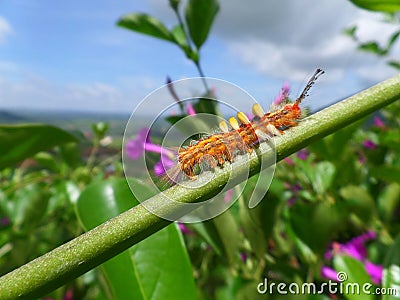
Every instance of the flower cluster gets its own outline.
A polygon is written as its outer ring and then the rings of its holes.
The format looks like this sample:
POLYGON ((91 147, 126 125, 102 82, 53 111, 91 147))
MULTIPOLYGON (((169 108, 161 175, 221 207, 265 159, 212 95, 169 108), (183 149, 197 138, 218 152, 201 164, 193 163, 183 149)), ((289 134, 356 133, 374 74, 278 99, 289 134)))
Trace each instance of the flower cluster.
MULTIPOLYGON (((335 255, 342 254, 350 256, 362 262, 367 272, 370 276, 372 281, 376 284, 379 284, 382 279, 383 266, 375 264, 371 262, 367 259, 367 250, 364 244, 368 241, 376 238, 376 234, 371 231, 368 232, 356 237, 347 242, 342 244, 335 242, 331 245, 331 249, 325 253, 325 258, 330 261, 335 255)), ((325 265, 321 270, 322 276, 328 279, 337 280, 337 271, 325 265)))

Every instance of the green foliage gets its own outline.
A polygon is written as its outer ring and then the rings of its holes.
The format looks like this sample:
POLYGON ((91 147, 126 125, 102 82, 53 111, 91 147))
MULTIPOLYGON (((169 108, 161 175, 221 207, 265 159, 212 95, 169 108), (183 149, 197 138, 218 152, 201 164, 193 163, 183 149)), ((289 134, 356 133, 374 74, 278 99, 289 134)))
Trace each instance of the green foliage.
POLYGON ((8 145, 0 148, 0 170, 13 165, 41 151, 49 149, 55 146, 70 142, 75 142, 78 140, 72 134, 60 129, 49 125, 33 124, 28 124, 24 125, 0 125, 0 145, 8 145))
POLYGON ((392 13, 394 13, 400 10, 400 2, 397 0, 350 0, 352 3, 361 8, 373 11, 392 13))
POLYGON ((215 17, 219 9, 219 5, 217 0, 189 0, 186 9, 185 18, 186 22, 191 38, 197 49, 200 49, 203 44, 206 40, 215 17))
MULTIPOLYGON (((194 299, 196 294, 190 263, 182 237, 175 223, 153 235, 144 241, 103 264, 101 268, 107 281, 107 285, 104 290, 109 291, 111 299, 194 299), (179 285, 174 284, 179 281, 179 285)), ((138 200, 134 199, 125 179, 115 179, 96 183, 87 187, 80 196, 77 203, 77 214, 86 231, 89 230, 138 204, 138 200)), ((148 187, 138 182, 135 184, 145 191, 148 187)))
MULTIPOLYGON (((391 50, 396 43, 398 39, 400 34, 400 30, 396 30, 388 39, 386 46, 382 46, 376 41, 360 41, 357 36, 357 25, 345 29, 344 33, 353 39, 358 45, 358 50, 370 53, 380 57, 386 57, 390 55, 391 50)), ((369 10, 374 11, 385 13, 389 16, 388 20, 393 24, 395 28, 398 28, 399 23, 397 18, 393 17, 400 9, 400 2, 397 0, 387 0, 383 1, 377 0, 349 0, 354 4, 361 8, 369 10)), ((398 60, 392 59, 388 59, 387 62, 388 65, 397 69, 400 69, 400 64, 398 60)))
MULTIPOLYGON (((307 150, 290 156, 278 164, 273 182, 267 193, 267 185, 258 174, 249 180, 239 196, 234 188, 233 195, 241 198, 232 208, 216 218, 198 224, 186 225, 183 237, 176 224, 172 224, 152 235, 161 225, 151 223, 143 213, 136 215, 134 227, 148 221, 152 227, 135 239, 144 240, 106 262, 97 269, 77 279, 49 295, 54 299, 62 299, 71 290, 74 299, 278 299, 281 295, 259 295, 255 287, 266 277, 274 283, 325 283, 326 279, 321 274, 321 267, 327 266, 347 273, 349 283, 373 283, 365 267, 365 260, 384 266, 385 276, 380 287, 392 287, 400 285, 398 273, 399 268, 400 140, 400 106, 399 101, 381 112, 383 125, 372 124, 368 119, 338 131, 309 145, 307 150), (378 237, 365 245, 368 257, 361 261, 343 253, 335 247, 366 231, 374 231, 378 237), (248 203, 254 194, 264 199, 257 207, 249 210, 248 203), (260 178, 262 188, 254 189, 260 178), (332 261, 326 258, 326 252, 333 256, 332 261)), ((0 126, 0 143, 7 146, 0 149, 0 274, 4 274, 97 226, 133 207, 141 207, 130 191, 123 176, 119 147, 102 145, 102 140, 108 136, 108 123, 100 122, 92 125, 92 138, 79 138, 61 129, 45 125, 0 126)), ((118 22, 119 26, 175 44, 196 64, 201 75, 199 50, 204 44, 219 8, 216 0, 188 0, 184 9, 180 0, 170 0, 169 4, 176 14, 179 23, 170 29, 152 15, 135 13, 124 16, 118 22), (185 12, 184 22, 180 14, 181 10, 185 12)), ((396 31, 390 38, 385 48, 372 41, 360 45, 361 49, 386 57, 398 39, 400 31, 396 31)), ((211 96, 208 90, 195 104, 196 112, 219 114, 218 107, 206 98, 211 96)), ((397 10, 395 1, 360 1, 353 2, 368 9, 397 10)), ((130 240, 118 240, 119 227, 128 227, 121 221, 113 232, 107 232, 107 238, 115 239, 114 243, 135 244, 130 240)), ((153 196, 146 183, 130 178, 139 194, 153 196)), ((96 246, 88 245, 96 260, 103 261, 103 241, 96 246)), ((348 299, 373 299, 370 295, 348 294, 336 296, 348 299)), ((199 130, 208 128, 208 124, 193 120, 191 126, 199 130)), ((166 120, 173 125, 186 115, 183 111, 181 116, 171 117, 166 120)), ((309 140, 299 142, 293 134, 290 142, 298 146, 308 144, 309 140)), ((329 299, 328 294, 314 295, 303 299, 329 299)), ((347 34, 356 40, 357 27, 347 29, 347 34)), ((56 287, 64 282, 63 274, 57 274, 56 287)), ((74 262, 79 267, 87 261, 74 262)), ((327 133, 319 131, 318 138, 327 133)))
MULTIPOLYGON (((204 77, 200 62, 199 50, 206 40, 219 9, 219 5, 217 0, 190 0, 186 3, 185 16, 185 23, 183 20, 179 7, 182 1, 176 0, 170 0, 169 4, 174 11, 177 18, 178 24, 169 29, 159 20, 155 17, 142 13, 133 13, 122 16, 117 23, 117 25, 130 30, 166 41, 170 42, 176 45, 181 49, 188 59, 194 62, 198 71, 200 76, 204 77)), ((205 87, 208 93, 207 83, 203 81, 205 87)))

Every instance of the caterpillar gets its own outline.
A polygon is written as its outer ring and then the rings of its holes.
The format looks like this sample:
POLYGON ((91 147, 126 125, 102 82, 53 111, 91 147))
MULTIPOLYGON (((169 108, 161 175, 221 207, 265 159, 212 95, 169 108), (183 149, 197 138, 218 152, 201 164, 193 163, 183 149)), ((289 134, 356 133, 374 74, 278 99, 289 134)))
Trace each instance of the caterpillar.
POLYGON ((188 177, 192 179, 196 179, 195 167, 204 161, 211 168, 224 165, 227 161, 232 163, 238 155, 252 152, 260 143, 269 139, 274 136, 284 134, 284 130, 297 125, 302 116, 300 104, 308 95, 310 89, 318 78, 324 71, 318 68, 309 80, 303 91, 294 103, 286 102, 274 111, 265 113, 260 105, 257 103, 253 105, 252 110, 254 116, 251 120, 242 112, 237 112, 237 119, 231 116, 228 121, 232 128, 230 130, 226 121, 220 121, 219 126, 221 132, 204 137, 192 143, 188 146, 180 147, 178 151, 178 167, 180 171, 188 177))

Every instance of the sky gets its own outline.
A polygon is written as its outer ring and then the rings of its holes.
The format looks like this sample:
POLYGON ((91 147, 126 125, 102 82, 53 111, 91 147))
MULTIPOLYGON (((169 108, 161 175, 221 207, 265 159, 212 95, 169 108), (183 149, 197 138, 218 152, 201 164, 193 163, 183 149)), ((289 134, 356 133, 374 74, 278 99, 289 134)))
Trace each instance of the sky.
MULTIPOLYGON (((23 110, 55 110, 95 112, 129 113, 150 93, 164 84, 168 75, 174 80, 199 76, 195 67, 175 45, 130 31, 116 26, 117 20, 124 14, 135 12, 144 12, 154 15, 170 27, 177 23, 167 0, 128 1, 88 0, 84 1, 14 0, 0 3, 0 109, 23 110)), ((284 82, 288 82, 295 98, 318 66, 327 72, 311 92, 310 105, 316 108, 335 102, 396 74, 395 70, 387 66, 384 61, 370 54, 357 51, 355 42, 342 33, 343 29, 353 25, 358 25, 357 37, 363 41, 376 40, 384 44, 397 27, 382 21, 383 15, 362 10, 354 6, 347 0, 269 0, 220 0, 220 10, 208 39, 200 51, 204 75, 230 82, 244 89, 261 103, 270 103, 278 94, 284 82)), ((395 46, 393 53, 398 53, 399 46, 395 46)))

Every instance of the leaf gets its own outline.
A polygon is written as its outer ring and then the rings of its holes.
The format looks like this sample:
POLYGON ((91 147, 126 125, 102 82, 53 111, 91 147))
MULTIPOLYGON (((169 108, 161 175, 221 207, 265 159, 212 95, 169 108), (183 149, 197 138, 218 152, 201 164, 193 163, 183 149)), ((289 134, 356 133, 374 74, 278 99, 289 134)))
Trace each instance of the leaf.
POLYGON ((187 41, 183 27, 179 24, 174 27, 173 28, 171 32, 173 40, 180 48, 184 50, 185 54, 189 57, 190 57, 190 53, 191 51, 190 47, 187 42, 187 41))
POLYGON ((350 0, 352 3, 361 8, 374 11, 385 12, 394 13, 400 10, 400 1, 396 0, 350 0))
MULTIPOLYGON (((147 238, 140 243, 103 264, 102 268, 113 295, 113 299, 195 299, 196 292, 190 262, 180 233, 175 224, 171 225, 147 238)), ((86 230, 91 229, 133 206, 138 204, 127 184, 125 179, 114 179, 90 185, 80 196, 77 203, 77 213, 81 222, 86 230)), ((137 189, 141 189, 141 194, 151 195, 152 191, 138 181, 130 179, 137 189)))
POLYGON ((388 61, 388 65, 393 67, 397 69, 400 69, 400 61, 393 60, 389 60, 391 61, 388 61))
POLYGON ((400 33, 400 31, 397 31, 393 33, 389 39, 388 46, 387 44, 387 49, 385 49, 389 52, 392 47, 399 37, 400 33))
POLYGON ((383 56, 387 54, 387 51, 381 47, 379 46, 377 42, 367 42, 365 43, 361 43, 358 47, 359 50, 372 53, 377 55, 379 56, 383 56))
POLYGON ((342 198, 346 200, 345 203, 346 206, 349 211, 352 212, 364 221, 367 222, 369 221, 374 211, 375 205, 374 201, 371 195, 361 187, 353 185, 349 185, 341 188, 339 192, 342 198))
POLYGON ((396 290, 396 293, 387 294, 382 297, 383 300, 393 300, 398 299, 398 295, 400 295, 400 257, 399 253, 400 245, 400 233, 396 238, 393 245, 389 249, 386 255, 384 263, 383 277, 382 282, 382 288, 386 288, 386 290, 393 289, 392 292, 396 290))
POLYGON ((344 29, 343 32, 345 34, 352 38, 353 40, 357 40, 356 36, 357 26, 354 25, 354 26, 349 27, 344 29))
POLYGON ((151 36, 164 40, 172 42, 176 42, 175 41, 172 36, 172 35, 162 22, 156 18, 147 14, 141 13, 133 13, 122 16, 117 23, 118 26, 134 31, 151 36))
POLYGON ((268 240, 271 236, 273 228, 274 227, 277 215, 277 211, 280 202, 278 196, 273 191, 277 190, 279 191, 283 191, 280 186, 280 182, 277 180, 272 181, 270 190, 266 196, 267 186, 262 193, 261 190, 263 187, 259 184, 256 189, 257 181, 259 177, 259 173, 247 180, 245 188, 243 192, 243 198, 247 200, 252 194, 264 199, 254 208, 250 209, 247 203, 241 199, 239 203, 240 207, 239 213, 240 221, 244 233, 257 257, 261 259, 265 254, 268 240))
POLYGON ((213 23, 215 17, 219 9, 219 5, 217 0, 189 0, 186 7, 186 12, 185 16, 187 25, 189 30, 190 36, 197 49, 200 49, 203 44, 207 38, 208 34, 213 23))
POLYGON ((378 197, 378 201, 377 203, 379 212, 383 220, 387 222, 389 222, 394 215, 395 215, 396 207, 398 207, 400 200, 400 185, 397 183, 392 183, 388 185, 380 192, 380 193, 378 197))
POLYGON ((373 289, 373 284, 370 278, 365 269, 364 265, 359 261, 352 257, 344 255, 336 255, 334 258, 333 263, 335 270, 339 273, 345 276, 346 280, 343 281, 343 291, 347 299, 354 300, 363 300, 374 299, 373 294, 366 294, 363 289, 363 287, 369 286, 372 293, 373 289), (357 288, 357 285, 359 289, 359 293, 355 292, 357 288))
POLYGON ((14 226, 23 232, 28 232, 33 231, 40 222, 46 213, 49 201, 49 194, 42 184, 34 183, 17 190, 12 201, 9 206, 11 212, 10 217, 14 226))
POLYGON ((313 168, 313 172, 311 173, 312 177, 311 179, 313 188, 318 194, 322 194, 326 192, 330 187, 332 183, 335 176, 336 170, 335 165, 327 161, 323 161, 319 163, 314 167, 313 168))
POLYGON ((291 227, 294 235, 304 243, 304 245, 299 244, 304 249, 303 253, 310 250, 306 249, 305 246, 315 253, 322 255, 330 242, 341 228, 342 220, 346 217, 344 215, 336 206, 321 202, 305 203, 296 202, 290 209, 290 224, 286 225, 291 227))
POLYGON ((372 167, 370 171, 372 176, 388 182, 395 182, 400 183, 400 168, 396 166, 386 165, 381 165, 383 166, 372 167))
POLYGON ((30 157, 37 153, 54 147, 58 145, 70 142, 75 142, 77 141, 76 137, 65 131, 54 126, 37 124, 25 124, 21 125, 0 125, 0 143, 3 147, 0 147, 0 170, 6 167, 12 166, 18 162, 30 157))
POLYGON ((239 256, 239 241, 238 234, 239 230, 230 210, 226 210, 225 212, 216 217, 211 220, 204 221, 204 226, 208 233, 208 235, 213 241, 217 248, 222 250, 230 265, 233 265, 237 256, 239 256))

